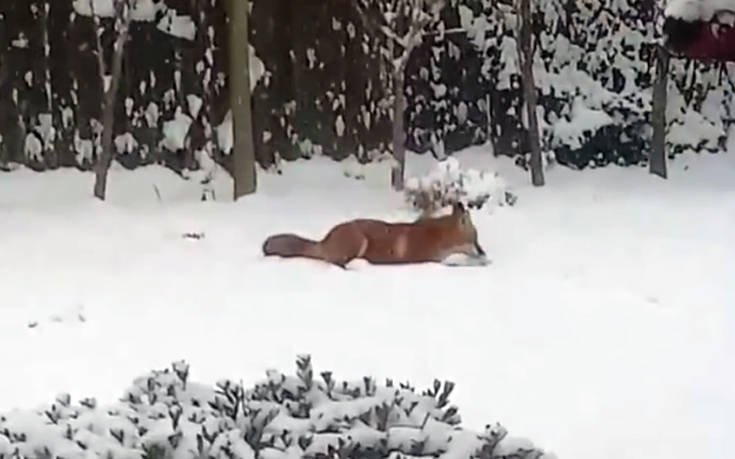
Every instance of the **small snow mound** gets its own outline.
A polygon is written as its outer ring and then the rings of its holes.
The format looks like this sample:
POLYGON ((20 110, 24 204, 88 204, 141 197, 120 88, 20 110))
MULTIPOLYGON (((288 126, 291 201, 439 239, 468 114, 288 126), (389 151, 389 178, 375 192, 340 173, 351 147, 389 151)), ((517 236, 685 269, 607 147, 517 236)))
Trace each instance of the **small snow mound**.
POLYGON ((509 190, 506 183, 498 173, 473 169, 463 169, 457 159, 452 156, 445 160, 438 162, 435 168, 423 177, 412 177, 407 180, 405 188, 405 198, 416 209, 430 213, 449 205, 456 203, 461 203, 470 208, 481 208, 487 204, 491 207, 509 205, 514 205, 516 198, 509 190))

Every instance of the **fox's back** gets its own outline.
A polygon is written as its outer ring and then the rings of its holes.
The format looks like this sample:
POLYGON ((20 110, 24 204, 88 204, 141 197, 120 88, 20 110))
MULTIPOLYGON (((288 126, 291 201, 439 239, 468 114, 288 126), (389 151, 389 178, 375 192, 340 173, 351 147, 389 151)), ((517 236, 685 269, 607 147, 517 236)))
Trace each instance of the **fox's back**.
POLYGON ((449 252, 465 243, 461 230, 458 225, 454 224, 448 219, 435 219, 427 221, 421 221, 410 223, 390 223, 374 220, 357 220, 356 223, 363 229, 362 233, 366 240, 365 249, 361 256, 371 263, 410 263, 440 261, 449 252))

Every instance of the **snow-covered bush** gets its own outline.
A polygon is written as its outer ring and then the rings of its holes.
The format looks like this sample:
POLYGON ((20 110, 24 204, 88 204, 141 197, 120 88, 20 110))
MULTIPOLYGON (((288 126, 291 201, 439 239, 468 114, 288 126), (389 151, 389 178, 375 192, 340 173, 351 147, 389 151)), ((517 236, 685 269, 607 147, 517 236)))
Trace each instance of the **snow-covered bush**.
POLYGON ((446 206, 459 202, 463 203, 466 207, 479 209, 486 205, 493 206, 515 205, 517 198, 508 188, 505 182, 499 174, 470 168, 464 170, 457 159, 450 157, 437 163, 434 169, 422 177, 413 177, 406 181, 404 193, 407 202, 416 209, 426 213, 431 213, 446 206))
POLYGON ((136 379, 117 404, 102 408, 91 398, 73 404, 68 394, 59 395, 50 406, 36 410, 16 411, 0 416, 0 458, 85 458, 89 457, 122 458, 264 458, 381 458, 422 457, 502 459, 552 459, 527 440, 509 437, 501 425, 488 426, 484 432, 474 432, 461 427, 457 408, 449 403, 453 383, 435 381, 432 388, 419 393, 408 384, 395 384, 389 380, 383 386, 368 377, 356 382, 336 381, 329 371, 315 376, 309 355, 298 358, 296 375, 288 376, 274 370, 268 372, 265 380, 246 390, 241 383, 224 380, 211 387, 189 381, 189 366, 183 362, 174 363, 171 369, 152 372, 136 379))
MULTIPOLYGON (((262 1, 253 1, 250 25, 254 144, 257 163, 269 170, 279 159, 294 160, 320 154, 340 161, 351 155, 366 163, 391 150, 392 127, 390 74, 384 58, 390 54, 384 34, 368 30, 348 1, 326 0, 318 2, 262 1), (291 18, 300 17, 297 28, 291 18)), ((654 45, 663 37, 656 18, 666 4, 682 26, 682 38, 695 37, 707 5, 719 8, 728 1, 676 0, 684 9, 663 0, 599 0, 589 1, 550 0, 534 3, 535 75, 539 93, 542 148, 560 165, 580 169, 591 166, 645 164, 650 148, 654 45)), ((182 174, 208 167, 198 162, 202 150, 227 171, 231 164, 232 130, 229 103, 226 17, 220 0, 185 2, 139 1, 133 16, 126 67, 115 115, 115 159, 127 169, 160 163, 182 174)), ((470 145, 491 142, 497 153, 514 157, 518 166, 527 167, 528 145, 516 45, 517 13, 511 2, 456 0, 444 3, 440 21, 429 26, 411 56, 405 75, 406 114, 405 131, 407 148, 420 154, 429 151, 439 160, 470 145)), ((7 44, 0 53, 0 171, 18 163, 39 170, 67 167, 92 168, 101 132, 99 95, 103 82, 98 76, 88 0, 29 2, 30 7, 4 9, 0 17, 0 34, 7 44), (69 43, 62 48, 48 43, 69 43)), ((734 66, 673 58, 670 67, 667 152, 722 150, 735 116, 734 66), (698 133, 688 136, 691 125, 698 133)), ((105 55, 111 53, 111 0, 100 1, 95 11, 103 17, 105 55)))

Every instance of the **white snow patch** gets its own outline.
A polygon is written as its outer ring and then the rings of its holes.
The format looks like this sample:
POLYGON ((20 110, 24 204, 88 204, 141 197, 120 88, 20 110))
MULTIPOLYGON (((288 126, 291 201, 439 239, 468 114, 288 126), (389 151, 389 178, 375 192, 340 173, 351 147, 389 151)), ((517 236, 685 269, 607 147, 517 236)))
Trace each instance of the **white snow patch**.
POLYGON ((51 150, 54 148, 54 144, 56 137, 56 130, 53 124, 53 115, 50 113, 39 113, 38 118, 39 125, 36 128, 36 132, 40 135, 45 150, 51 150))
POLYGON ((170 151, 175 152, 185 148, 189 130, 193 121, 191 117, 183 113, 180 107, 177 107, 174 118, 163 123, 163 133, 162 146, 170 151))
POLYGON ((565 144, 574 149, 580 148, 587 137, 592 135, 599 129, 607 125, 613 124, 614 121, 605 111, 588 108, 584 103, 581 98, 577 98, 574 102, 570 119, 561 119, 554 124, 552 129, 553 137, 552 141, 556 144, 565 144))
POLYGON ((114 141, 116 148, 118 154, 129 154, 134 152, 138 147, 138 143, 136 139, 132 133, 127 132, 119 135, 114 139, 114 141))
POLYGON ((166 8, 165 2, 161 1, 147 0, 135 0, 133 8, 131 12, 131 20, 136 21, 144 21, 149 22, 154 20, 158 12, 166 8))
POLYGON ((83 139, 79 136, 79 132, 76 130, 74 140, 74 146, 76 154, 75 157, 78 165, 93 161, 94 157, 95 150, 93 141, 90 139, 83 139))
POLYGON ((42 140, 34 133, 28 133, 25 138, 24 147, 24 153, 26 157, 29 161, 33 161, 40 162, 43 160, 43 154, 44 150, 42 140))
POLYGON ((175 37, 192 41, 196 38, 197 26, 189 15, 178 15, 175 9, 169 9, 164 16, 159 22, 157 26, 158 30, 159 30, 175 37))
POLYGON ((338 115, 335 121, 335 132, 338 138, 339 137, 343 137, 346 128, 343 116, 341 114, 339 115, 338 115))
POLYGON ((11 41, 11 45, 16 48, 22 49, 26 49, 29 45, 29 41, 27 37, 21 32, 18 37, 14 39, 11 41))
POLYGON ((682 145, 694 147, 695 150, 702 148, 706 148, 713 151, 718 149, 720 137, 726 134, 721 127, 706 118, 701 114, 693 110, 687 110, 679 119, 673 122, 670 126, 666 136, 666 142, 675 145, 682 145))
POLYGON ((192 118, 195 119, 199 116, 200 111, 203 105, 203 101, 202 98, 195 94, 190 94, 185 98, 187 98, 189 113, 192 118))
POLYGON ((157 127, 160 117, 160 110, 158 105, 154 102, 150 102, 146 108, 145 113, 145 117, 148 127, 157 127))
MULTIPOLYGON (((477 430, 496 419, 513 432, 565 458, 609 459, 731 457, 735 406, 731 357, 735 349, 732 278, 735 273, 735 164, 732 155, 681 155, 669 164, 670 180, 654 180, 644 169, 612 167, 579 173, 559 167, 547 172, 547 187, 531 188, 526 172, 478 147, 458 155, 464 167, 498 171, 519 194, 517 206, 473 214, 481 242, 494 262, 485 268, 457 269, 434 264, 386 267, 355 263, 347 272, 308 260, 263 259, 260 250, 264 237, 283 230, 319 238, 336 223, 359 216, 404 221, 416 218, 390 189, 388 163, 366 166, 366 180, 350 180, 327 158, 284 163, 282 175, 260 174, 257 194, 236 202, 200 202, 201 186, 160 167, 110 171, 108 201, 100 204, 91 197, 94 174, 65 169, 38 174, 23 168, 0 179, 0 275, 3 291, 0 349, 21 351, 3 353, 3 377, 0 383, 0 412, 16 406, 33 407, 62 390, 114 403, 131 376, 186 356, 200 381, 208 384, 226 375, 246 381, 259 380, 264 367, 291 368, 295 353, 309 351, 321 367, 336 370, 343 378, 389 377, 427 388, 435 376, 458 383, 453 398, 467 427, 477 430), (28 328, 27 323, 81 305, 85 306, 86 321, 28 328), (207 238, 194 243, 181 238, 186 231, 203 231, 207 238)), ((407 155, 408 176, 422 176, 436 165, 429 156, 407 155)), ((231 196, 232 181, 220 173, 215 184, 220 201, 231 196)))
MULTIPOLYGON (((164 2, 154 2, 154 0, 136 0, 130 15, 131 20, 136 21, 144 21, 149 22, 154 21, 157 13, 166 7, 164 2)), ((115 15, 114 0, 94 0, 94 13, 99 17, 112 17, 115 15)), ((92 16, 92 0, 74 0, 72 4, 76 13, 85 16, 92 16)))
POLYGON ((231 152, 234 145, 234 136, 232 115, 232 111, 229 109, 222 123, 215 128, 217 133, 218 145, 224 154, 228 154, 231 152))
POLYGON ((498 75, 498 81, 497 88, 503 90, 511 89, 511 77, 519 74, 520 71, 517 52, 516 40, 510 36, 504 35, 499 45, 500 51, 500 61, 506 63, 498 75))
POLYGON ((266 70, 265 66, 263 62, 257 55, 255 49, 252 45, 249 45, 249 49, 250 53, 249 55, 250 85, 252 91, 257 84, 260 79, 266 74, 266 70))
POLYGON ((702 21, 707 22, 713 19, 715 15, 721 12, 731 12, 735 13, 735 3, 731 0, 669 0, 664 11, 665 16, 676 18, 691 22, 696 21, 702 21))
POLYGON ((67 106, 61 108, 62 120, 62 124, 65 129, 70 129, 73 125, 75 117, 75 113, 73 108, 67 106))

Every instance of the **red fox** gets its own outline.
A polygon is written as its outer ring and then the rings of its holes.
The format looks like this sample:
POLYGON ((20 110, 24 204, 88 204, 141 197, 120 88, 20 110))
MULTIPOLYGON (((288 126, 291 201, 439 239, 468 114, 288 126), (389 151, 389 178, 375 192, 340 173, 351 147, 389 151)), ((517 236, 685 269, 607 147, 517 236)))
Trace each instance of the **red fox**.
POLYGON ((462 254, 476 259, 485 258, 485 253, 478 241, 477 231, 468 212, 461 203, 454 204, 452 213, 446 216, 421 218, 411 223, 393 223, 372 219, 357 219, 341 223, 332 228, 321 241, 310 240, 294 234, 280 234, 267 237, 262 248, 265 256, 300 257, 322 260, 343 268, 354 259, 363 259, 373 264, 385 264, 441 262, 451 255, 462 254))

